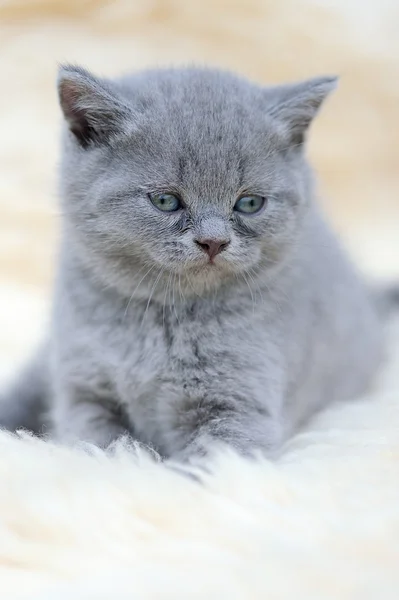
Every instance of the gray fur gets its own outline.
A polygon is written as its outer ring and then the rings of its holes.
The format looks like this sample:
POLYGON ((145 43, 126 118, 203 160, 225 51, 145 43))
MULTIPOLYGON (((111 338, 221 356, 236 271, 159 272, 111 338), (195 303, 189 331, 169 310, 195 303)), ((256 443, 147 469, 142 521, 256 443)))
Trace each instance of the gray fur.
MULTIPOLYGON (((60 191, 63 216, 62 236, 47 365, 51 418, 54 435, 62 441, 87 440, 104 447, 127 430, 136 439, 156 448, 162 455, 185 460, 206 453, 214 442, 224 442, 246 455, 256 450, 272 452, 313 413, 335 400, 353 397, 366 389, 381 359, 382 328, 370 294, 349 262, 315 203, 312 174, 305 155, 307 129, 327 94, 335 87, 335 78, 326 77, 279 87, 263 88, 226 72, 197 68, 146 71, 114 82, 96 78, 80 67, 61 67, 59 78, 60 101, 67 124, 64 131, 60 191), (147 198, 154 191, 179 194, 187 209, 173 214, 160 213, 147 198), (241 216, 232 210, 238 196, 244 192, 267 197, 266 208, 257 215, 241 216), (194 239, 230 240, 229 245, 211 263, 194 239)), ((18 388, 9 395, 9 406, 19 402, 18 388)), ((5 413, 3 422, 17 426, 5 413)))

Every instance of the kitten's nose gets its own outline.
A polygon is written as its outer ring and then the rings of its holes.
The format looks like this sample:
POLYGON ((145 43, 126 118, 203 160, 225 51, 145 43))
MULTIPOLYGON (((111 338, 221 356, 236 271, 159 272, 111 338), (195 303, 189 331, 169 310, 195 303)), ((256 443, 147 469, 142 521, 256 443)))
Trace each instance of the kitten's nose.
POLYGON ((217 255, 221 252, 230 244, 230 240, 226 239, 198 239, 194 241, 202 250, 208 254, 211 260, 217 255))

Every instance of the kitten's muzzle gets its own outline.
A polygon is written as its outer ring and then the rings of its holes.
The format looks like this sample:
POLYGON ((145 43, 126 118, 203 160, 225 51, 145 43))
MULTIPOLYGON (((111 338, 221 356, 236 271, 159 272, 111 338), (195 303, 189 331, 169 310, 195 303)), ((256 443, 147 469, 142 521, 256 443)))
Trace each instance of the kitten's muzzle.
POLYGON ((207 253, 211 261, 220 253, 227 248, 230 243, 230 239, 212 239, 209 238, 205 239, 196 239, 195 242, 201 249, 203 252, 207 253))

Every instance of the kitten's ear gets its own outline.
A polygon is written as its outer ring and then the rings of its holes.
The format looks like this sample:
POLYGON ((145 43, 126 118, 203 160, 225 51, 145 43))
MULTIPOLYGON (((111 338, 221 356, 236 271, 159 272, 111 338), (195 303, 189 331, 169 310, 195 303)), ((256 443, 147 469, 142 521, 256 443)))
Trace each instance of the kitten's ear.
POLYGON ((58 78, 58 89, 60 105, 70 130, 80 145, 85 148, 92 144, 100 144, 106 142, 113 135, 123 130, 123 126, 132 115, 132 111, 118 96, 107 82, 96 77, 81 67, 66 65, 60 67, 58 78))
POLYGON ((279 120, 285 127, 288 133, 291 145, 302 145, 308 128, 318 111, 321 105, 330 92, 336 88, 338 78, 334 76, 325 76, 290 85, 280 86, 268 91, 268 106, 267 111, 269 115, 279 120))

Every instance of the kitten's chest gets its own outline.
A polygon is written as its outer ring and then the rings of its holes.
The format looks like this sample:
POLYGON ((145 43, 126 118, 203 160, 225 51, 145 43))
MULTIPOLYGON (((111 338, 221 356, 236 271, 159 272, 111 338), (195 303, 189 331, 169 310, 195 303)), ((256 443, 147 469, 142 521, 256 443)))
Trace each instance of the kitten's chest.
POLYGON ((130 319, 125 319, 117 331, 111 333, 114 349, 113 354, 114 384, 124 404, 132 404, 139 398, 147 396, 155 397, 163 374, 168 367, 169 358, 168 345, 163 322, 163 318, 155 308, 151 307, 146 310, 135 312, 130 319))
MULTIPOLYGON (((209 324, 198 322, 168 308, 153 306, 148 309, 144 315, 138 314, 118 332, 118 338, 115 342, 114 364, 118 373, 118 386, 123 396, 129 396, 131 403, 142 397, 150 396, 154 398, 167 383, 173 382, 176 388, 186 389, 189 376, 194 370, 198 373, 206 370, 203 357, 209 347, 211 341, 205 331, 209 329, 209 324)), ((214 331, 213 337, 219 337, 220 331, 214 331)))
POLYGON ((149 308, 144 317, 134 319, 121 333, 121 339, 117 346, 119 350, 115 365, 118 373, 117 378, 118 390, 125 404, 133 408, 137 417, 137 409, 144 405, 147 412, 159 402, 168 402, 168 396, 175 398, 205 394, 222 387, 227 379, 231 382, 235 379, 238 386, 244 369, 248 373, 261 368, 262 354, 253 350, 262 342, 259 338, 259 327, 251 321, 240 327, 219 314, 200 311, 188 311, 180 312, 172 308, 154 307, 149 308))

